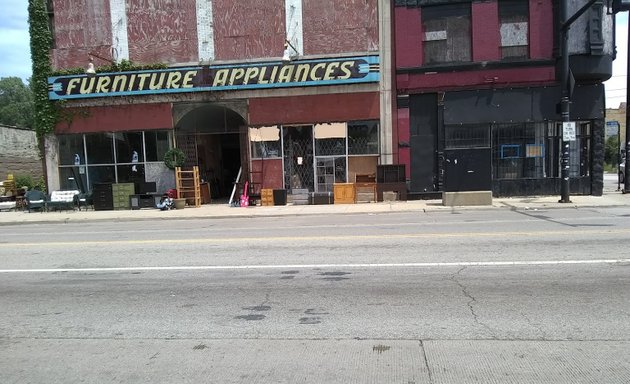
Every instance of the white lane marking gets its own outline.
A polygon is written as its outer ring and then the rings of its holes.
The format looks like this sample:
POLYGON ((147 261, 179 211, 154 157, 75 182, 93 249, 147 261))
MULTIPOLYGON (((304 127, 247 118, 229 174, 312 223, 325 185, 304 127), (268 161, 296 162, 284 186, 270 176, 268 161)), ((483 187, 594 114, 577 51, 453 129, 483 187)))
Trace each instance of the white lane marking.
POLYGON ((298 264, 276 265, 228 265, 206 266, 157 266, 88 268, 54 268, 32 269, 2 269, 0 273, 44 273, 67 272, 118 272, 141 271, 202 271, 225 270, 253 270, 276 269, 305 269, 358 268, 418 268, 441 267, 484 267, 507 266, 531 266, 597 264, 613 264, 630 263, 630 259, 598 259, 594 260, 549 260, 527 261, 484 261, 462 262, 436 262, 414 263, 355 263, 343 264, 298 264))

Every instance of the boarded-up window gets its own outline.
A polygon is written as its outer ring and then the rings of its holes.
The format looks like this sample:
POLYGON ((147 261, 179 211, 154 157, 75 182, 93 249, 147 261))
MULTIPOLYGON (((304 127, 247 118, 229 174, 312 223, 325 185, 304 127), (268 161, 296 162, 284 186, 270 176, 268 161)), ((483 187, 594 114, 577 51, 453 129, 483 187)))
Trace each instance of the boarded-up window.
POLYGON ((457 62, 466 62, 471 61, 471 12, 470 3, 463 3, 459 4, 453 4, 423 7, 422 12, 423 38, 424 65, 457 62))
POLYGON ((528 36, 529 32, 528 23, 529 16, 528 5, 528 0, 499 0, 499 11, 501 42, 501 51, 503 59, 517 59, 528 58, 529 47, 528 44, 528 36))

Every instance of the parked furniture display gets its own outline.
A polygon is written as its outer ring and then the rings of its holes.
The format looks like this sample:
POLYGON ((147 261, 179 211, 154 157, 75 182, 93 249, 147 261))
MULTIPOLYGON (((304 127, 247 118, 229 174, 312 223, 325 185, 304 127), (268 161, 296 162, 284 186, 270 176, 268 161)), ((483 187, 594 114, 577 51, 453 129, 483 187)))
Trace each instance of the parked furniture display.
POLYGON ((357 202, 371 202, 376 201, 377 194, 376 191, 376 175, 372 174, 357 174, 355 177, 355 189, 356 193, 355 200, 357 202))
POLYGON ((202 182, 201 184, 200 182, 201 196, 201 204, 210 204, 212 201, 211 195, 212 197, 210 186, 208 182, 202 182))
POLYGON ((201 207, 201 193, 199 171, 198 166, 193 166, 191 170, 184 170, 180 167, 175 167, 176 183, 178 198, 186 199, 186 203, 189 205, 193 205, 196 207, 201 207))
POLYGON ((334 198, 334 204, 355 204, 355 187, 354 183, 335 183, 333 188, 334 198))
POLYGON ((397 192, 398 199, 402 201, 407 201, 407 186, 405 172, 405 164, 398 164, 396 165, 377 165, 376 186, 377 201, 382 202, 383 200, 383 192, 388 191, 393 192, 397 192))
POLYGON ((309 199, 309 204, 314 205, 324 205, 333 204, 334 202, 334 196, 333 192, 318 192, 316 193, 314 192, 310 194, 309 199))
POLYGON ((74 197, 81 192, 77 190, 57 190, 51 192, 49 200, 46 203, 46 210, 50 211, 51 210, 74 210, 74 197))
POLYGON ((261 205, 264 206, 273 206, 274 204, 273 193, 273 189, 269 189, 263 188, 265 189, 261 189, 261 205))
POLYGON ((106 210, 113 210, 113 209, 112 183, 95 183, 93 186, 93 205, 95 211, 106 210))
POLYGON ((40 210, 41 213, 46 210, 47 197, 45 193, 41 191, 37 190, 31 190, 26 192, 25 196, 26 202, 26 207, 29 212, 36 210, 40 210))
POLYGON ((130 209, 129 196, 135 194, 135 187, 134 183, 117 183, 112 185, 112 195, 113 209, 116 210, 130 209))
POLYGON ((152 194, 134 194, 129 196, 129 204, 131 209, 136 210, 144 208, 156 208, 157 204, 161 201, 161 194, 150 193, 152 194))
POLYGON ((287 190, 285 189, 275 189, 272 191, 273 201, 273 205, 279 206, 282 205, 286 205, 287 203, 287 190))
POLYGON ((80 212, 84 207, 87 212, 88 207, 93 206, 93 198, 91 190, 90 192, 84 193, 78 193, 80 194, 74 196, 74 204, 78 209, 80 212))

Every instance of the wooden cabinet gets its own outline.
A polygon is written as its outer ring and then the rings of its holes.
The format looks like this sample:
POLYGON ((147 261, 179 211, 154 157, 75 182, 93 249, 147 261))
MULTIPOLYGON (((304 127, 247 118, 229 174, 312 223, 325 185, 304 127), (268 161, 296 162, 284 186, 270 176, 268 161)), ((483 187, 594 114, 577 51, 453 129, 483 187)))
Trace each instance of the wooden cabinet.
POLYGON ((334 183, 334 204, 355 204, 355 185, 352 183, 334 183))
POLYGON ((130 203, 129 196, 135 194, 135 187, 134 183, 118 183, 116 184, 112 184, 112 201, 113 209, 115 210, 130 209, 130 203))

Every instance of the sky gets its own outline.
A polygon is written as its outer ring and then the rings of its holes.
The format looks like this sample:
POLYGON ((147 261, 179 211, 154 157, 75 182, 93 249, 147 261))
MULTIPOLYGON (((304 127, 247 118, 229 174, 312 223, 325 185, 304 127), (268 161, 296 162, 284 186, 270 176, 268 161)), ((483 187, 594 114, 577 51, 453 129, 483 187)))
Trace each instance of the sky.
MULTIPOLYGON (((2 0, 3 6, 0 15, 0 59, 0 77, 20 76, 25 82, 32 75, 32 69, 28 28, 28 0, 2 0)), ((616 42, 617 48, 617 57, 613 64, 613 76, 605 82, 606 94, 606 108, 617 108, 621 102, 626 101, 627 55, 628 21, 627 12, 617 14, 616 42)))

